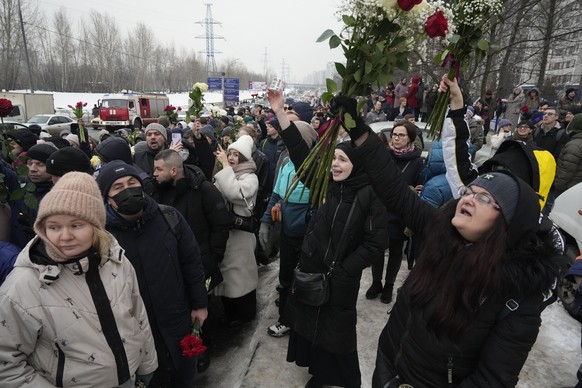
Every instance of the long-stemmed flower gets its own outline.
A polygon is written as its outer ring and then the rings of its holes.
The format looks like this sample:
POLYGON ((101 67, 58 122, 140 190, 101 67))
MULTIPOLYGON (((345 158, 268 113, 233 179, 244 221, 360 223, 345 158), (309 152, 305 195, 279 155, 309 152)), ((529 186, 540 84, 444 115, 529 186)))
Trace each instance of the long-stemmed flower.
POLYGON ((192 88, 189 94, 189 97, 191 101, 191 104, 189 108, 186 112, 186 121, 189 122, 194 118, 199 117, 204 107, 203 103, 204 99, 203 93, 208 92, 208 85, 205 83, 195 83, 192 88))
MULTIPOLYGON (((459 78, 460 72, 467 67, 472 55, 478 60, 483 59, 489 50, 497 50, 496 46, 489 43, 483 36, 491 21, 501 17, 502 11, 502 0, 453 0, 451 6, 456 26, 456 32, 448 40, 449 42, 443 51, 438 54, 435 61, 443 67, 448 67, 448 79, 459 78)), ((427 122, 428 132, 433 138, 439 138, 447 110, 449 98, 449 91, 439 94, 432 112, 427 122)), ((442 36, 442 31, 446 26, 441 15, 437 13, 428 18, 425 27, 427 34, 431 37, 442 36)))
MULTIPOLYGON (((339 47, 344 51, 345 63, 335 62, 335 68, 342 78, 341 87, 332 79, 326 79, 327 91, 322 94, 322 101, 327 104, 338 91, 344 96, 354 98, 367 95, 373 84, 386 84, 390 80, 395 69, 407 70, 409 54, 414 47, 414 42, 424 34, 421 28, 423 20, 419 19, 419 15, 414 9, 423 6, 424 0, 345 0, 337 12, 345 25, 339 35, 329 29, 323 32, 318 41, 328 41, 331 49, 339 47)), ((355 118, 341 108, 336 115, 325 124, 321 137, 309 156, 297 170, 297 176, 305 180, 306 185, 310 187, 311 202, 313 206, 320 206, 326 194, 329 173, 340 125, 348 130, 355 127, 355 118)), ((359 112, 366 100, 361 100, 357 107, 359 112)))
POLYGON ((79 124, 79 129, 78 133, 79 139, 82 142, 86 142, 86 140, 84 130, 84 126, 82 122, 82 121, 84 114, 83 108, 87 106, 87 102, 78 101, 74 106, 70 105, 67 107, 71 108, 74 115, 76 117, 79 124))

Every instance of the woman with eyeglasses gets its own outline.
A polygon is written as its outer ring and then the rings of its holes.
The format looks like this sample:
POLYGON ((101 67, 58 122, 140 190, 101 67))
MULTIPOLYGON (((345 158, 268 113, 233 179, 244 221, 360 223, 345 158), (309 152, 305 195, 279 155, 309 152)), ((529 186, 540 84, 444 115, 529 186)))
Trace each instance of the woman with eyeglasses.
MULTIPOLYGON (((389 244, 388 246, 389 256, 386 268, 385 283, 384 288, 382 285, 382 276, 385 259, 383 253, 372 265, 373 282, 366 294, 366 299, 374 299, 381 293, 380 301, 386 304, 391 303, 394 284, 402 262, 403 250, 404 243, 407 238, 404 233, 405 227, 402 223, 393 213, 389 213, 389 221, 388 225, 389 237, 389 244)), ((419 177, 424 165, 421 156, 421 152, 414 145, 414 141, 417 135, 416 127, 409 121, 396 122, 391 134, 391 138, 388 144, 388 148, 390 155, 402 173, 403 178, 409 186, 414 187, 419 183, 419 177)))
MULTIPOLYGON (((388 210, 393 212, 415 233, 422 237, 424 244, 416 265, 400 289, 388 321, 380 336, 372 387, 396 387, 404 383, 416 387, 512 387, 517 384, 520 371, 536 339, 540 325, 545 291, 549 289, 559 273, 561 260, 555 258, 535 236, 540 211, 538 198, 532 188, 509 172, 493 172, 481 175, 461 192, 462 196, 437 209, 420 200, 403 179, 401 173, 378 138, 359 118, 350 135, 376 192, 388 210)), ((462 118, 466 112, 458 84, 444 76, 440 87, 441 91, 450 90, 450 109, 447 119, 458 125, 467 125, 462 118)), ((352 114, 355 110, 355 100, 339 97, 335 102, 352 114)))

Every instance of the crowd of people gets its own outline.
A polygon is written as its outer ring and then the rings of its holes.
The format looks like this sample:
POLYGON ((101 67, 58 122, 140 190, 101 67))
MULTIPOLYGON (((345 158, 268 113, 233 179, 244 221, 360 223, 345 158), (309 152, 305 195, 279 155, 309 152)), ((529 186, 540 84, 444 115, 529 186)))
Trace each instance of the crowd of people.
POLYGON ((329 174, 329 187, 322 205, 314 209, 309 200, 311 187, 294 176, 336 111, 300 101, 287 106, 282 91, 267 90, 268 104, 230 110, 222 117, 193 117, 191 122, 171 122, 167 115, 139 130, 102 130, 95 140, 81 124, 58 136, 39 139, 39 128, 8 130, 4 142, 7 152, 0 161, 3 187, 12 194, 0 206, 0 379, 5 386, 111 386, 188 387, 209 364, 209 353, 185 358, 179 342, 212 317, 225 329, 241 327, 257 318, 258 267, 279 259, 278 320, 264 324, 270 337, 288 337, 286 360, 307 368, 312 376, 305 387, 337 386, 360 387, 361 379, 356 339, 357 299, 362 273, 370 266, 373 280, 365 296, 394 306, 384 329, 378 328, 379 342, 372 386, 514 386, 541 324, 540 313, 554 299, 546 298, 564 266, 563 247, 555 243, 557 230, 546 216, 556 196, 582 181, 582 114, 573 94, 567 91, 566 100, 554 107, 540 99, 537 91, 514 90, 504 112, 490 114, 492 93, 467 104, 456 81, 445 78, 428 88, 417 75, 370 95, 359 113, 356 100, 338 95, 334 104, 357 119, 355 128, 340 131, 329 174), (427 161, 420 156, 424 148, 423 132, 414 124, 429 117, 439 92, 450 90, 450 106, 440 141, 434 141, 427 161), (315 302, 300 284, 306 275, 315 275, 326 294, 315 302), (477 169, 473 163, 476 152, 486 143, 491 145, 491 157, 477 169), (405 256, 411 273, 402 287, 395 291, 395 280, 405 256), (369 123, 395 121, 388 135, 370 130, 369 123), (219 299, 221 317, 209 305, 219 299))

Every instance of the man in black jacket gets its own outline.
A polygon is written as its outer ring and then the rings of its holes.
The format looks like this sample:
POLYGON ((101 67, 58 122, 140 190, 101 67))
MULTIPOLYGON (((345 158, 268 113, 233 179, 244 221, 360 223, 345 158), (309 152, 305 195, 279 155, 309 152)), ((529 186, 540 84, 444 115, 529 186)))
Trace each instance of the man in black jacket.
POLYGON ((140 173, 136 168, 121 161, 112 161, 102 168, 97 180, 106 205, 107 218, 106 227, 118 241, 125 251, 125 254, 135 268, 140 290, 147 312, 155 342, 159 365, 151 385, 176 388, 191 386, 196 370, 197 357, 187 358, 181 355, 180 340, 191 333, 191 324, 196 319, 203 324, 207 317, 207 308, 208 302, 205 284, 204 272, 197 243, 189 226, 180 213, 170 207, 177 225, 171 225, 167 217, 151 197, 144 195, 140 173))
POLYGON ((213 288, 223 280, 217 264, 222 261, 232 221, 221 194, 215 186, 207 181, 202 171, 198 167, 191 165, 184 165, 179 154, 173 150, 165 150, 158 153, 154 160, 154 177, 158 183, 158 193, 156 198, 159 203, 174 207, 184 216, 195 236, 199 246, 206 279, 211 279, 209 289, 213 288))

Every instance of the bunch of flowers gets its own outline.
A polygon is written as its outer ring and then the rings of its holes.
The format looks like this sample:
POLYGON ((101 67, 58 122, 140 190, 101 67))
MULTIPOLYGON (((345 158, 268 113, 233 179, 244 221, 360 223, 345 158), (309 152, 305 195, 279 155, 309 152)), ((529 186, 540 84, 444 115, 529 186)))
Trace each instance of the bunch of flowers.
MULTIPOLYGON (((499 50, 498 46, 490 44, 483 36, 493 22, 502 18, 503 5, 502 0, 452 0, 450 4, 456 27, 455 33, 447 38, 448 44, 435 58, 435 62, 443 67, 448 67, 448 79, 459 78, 460 72, 468 67, 469 62, 473 56, 479 61, 483 59, 490 50, 499 50)), ((435 106, 427 123, 429 129, 428 133, 434 138, 439 138, 449 101, 449 91, 439 94, 435 106)), ((427 20, 427 34, 434 24, 443 24, 443 18, 439 16, 439 20, 435 20, 429 25, 427 20)), ((450 17, 445 17, 445 21, 451 21, 450 17)))
POLYGON ((224 116, 228 113, 225 110, 217 106, 213 105, 212 105, 208 108, 209 110, 210 116, 214 118, 219 119, 223 116, 224 116))
POLYGON ((180 348, 182 352, 182 356, 188 358, 202 354, 206 351, 207 347, 203 345, 203 342, 200 336, 201 328, 199 320, 196 318, 193 324, 193 328, 192 333, 185 336, 180 342, 180 348))
POLYGON ((186 121, 190 122, 192 117, 199 117, 202 111, 204 106, 203 104, 204 100, 203 93, 208 92, 208 85, 205 83, 194 83, 192 89, 189 94, 189 97, 192 103, 186 113, 186 121))
POLYGON ((87 106, 87 102, 78 101, 74 106, 72 105, 68 105, 68 107, 72 109, 72 112, 77 119, 77 121, 79 125, 79 129, 78 134, 80 143, 81 142, 86 142, 86 141, 83 122, 82 121, 84 114, 83 108, 87 106))
POLYGON ((171 123, 174 123, 178 121, 178 111, 181 111, 182 109, 180 106, 177 108, 171 105, 167 105, 164 109, 164 111, 166 114, 168 118, 171 123))
POLYGON ((67 106, 72 109, 72 112, 77 119, 82 119, 84 115, 84 113, 83 108, 87 106, 87 102, 78 101, 74 106, 70 105, 67 106))
MULTIPOLYGON (((331 49, 341 47, 345 57, 345 63, 336 62, 335 67, 342 80, 341 89, 332 78, 326 80, 327 91, 322 94, 321 99, 324 104, 329 103, 338 90, 343 96, 354 98, 368 94, 372 84, 387 84, 391 79, 395 69, 408 70, 408 58, 417 41, 426 37, 424 22, 438 10, 447 10, 443 2, 428 3, 424 0, 345 0, 339 7, 338 15, 344 23, 342 31, 338 34, 328 28, 319 38, 317 42, 328 41, 331 49)), ((341 108, 336 115, 322 126, 323 135, 309 156, 297 171, 297 177, 301 178, 305 177, 306 184, 311 187, 311 201, 314 206, 321 204, 327 192, 328 176, 340 127, 341 125, 348 130, 355 127, 355 118, 341 108)), ((363 99, 358 104, 358 113, 367 100, 363 99)), ((290 187, 289 193, 295 188, 290 187)))

